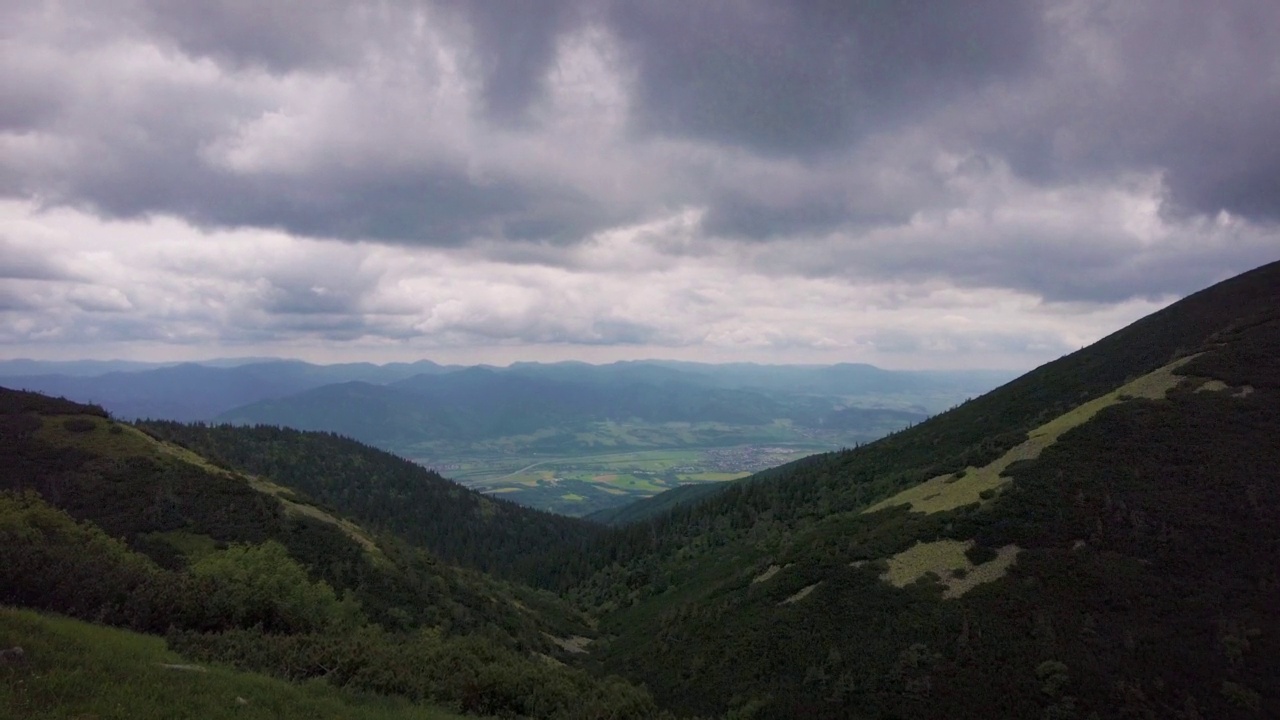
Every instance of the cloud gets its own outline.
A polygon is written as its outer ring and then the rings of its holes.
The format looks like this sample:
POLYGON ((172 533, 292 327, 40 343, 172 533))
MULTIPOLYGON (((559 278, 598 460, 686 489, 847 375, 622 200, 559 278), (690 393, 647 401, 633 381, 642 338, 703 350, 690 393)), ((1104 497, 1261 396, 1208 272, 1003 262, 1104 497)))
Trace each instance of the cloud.
MULTIPOLYGON (((1030 292, 958 287, 943 278, 863 281, 753 267, 754 257, 727 251, 691 252, 686 243, 697 242, 698 213, 683 212, 661 221, 603 232, 573 251, 577 258, 560 264, 495 260, 468 248, 423 249, 372 243, 338 243, 258 230, 203 232, 176 219, 101 222, 80 211, 41 211, 28 207, 22 238, 36 235, 77 274, 62 280, 22 280, 24 302, 5 302, 0 311, 0 342, 41 354, 74 352, 87 346, 134 349, 166 346, 169 354, 299 352, 316 357, 455 357, 473 362, 529 357, 530 349, 606 359, 646 356, 787 361, 835 361, 852 357, 901 366, 938 365, 1019 367, 1041 362, 1166 303, 1171 298, 1048 309, 1030 292)), ((0 205, 7 215, 25 211, 0 205)))
POLYGON ((652 133, 685 135, 773 154, 806 156, 845 148, 867 134, 943 107, 955 96, 1022 73, 1035 61, 1041 19, 1035 5, 980 1, 940 4, 925 9, 905 3, 873 2, 833 3, 708 2, 611 3, 610 23, 637 70, 640 127, 652 133))
POLYGON ((0 95, 0 271, 4 342, 284 343, 341 343, 353 347, 509 346, 665 348, 673 352, 847 353, 898 358, 948 347, 967 357, 1041 357, 1102 332, 1114 308, 1148 308, 1280 256, 1280 8, 1266 0, 998 2, 985 0, 929 6, 879 1, 794 3, 554 0, 543 2, 209 2, 23 0, 0 8, 0 95), (935 314, 971 318, 974 306, 1008 300, 1001 327, 936 324, 935 314))
POLYGON ((1090 0, 1052 5, 1043 14, 1052 31, 1046 35, 1044 71, 1032 83, 988 88, 964 112, 969 116, 958 127, 961 137, 977 139, 1009 160, 1021 174, 1047 183, 1137 170, 1163 172, 1176 205, 1189 212, 1213 214, 1221 210, 1255 219, 1280 220, 1280 201, 1269 188, 1280 186, 1280 126, 1268 119, 1280 112, 1280 8, 1265 0, 1236 0, 1207 6, 1194 0, 1117 2, 1090 0))

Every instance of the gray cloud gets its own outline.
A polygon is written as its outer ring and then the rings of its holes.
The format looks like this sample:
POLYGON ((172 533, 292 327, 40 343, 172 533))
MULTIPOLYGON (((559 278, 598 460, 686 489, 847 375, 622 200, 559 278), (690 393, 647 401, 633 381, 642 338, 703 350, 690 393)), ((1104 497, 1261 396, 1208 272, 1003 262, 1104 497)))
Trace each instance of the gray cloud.
POLYGON ((505 122, 518 121, 543 90, 543 78, 554 59, 558 35, 576 27, 583 19, 583 9, 579 3, 556 0, 514 0, 500 4, 468 2, 464 0, 446 0, 443 5, 463 17, 470 28, 472 42, 468 58, 480 79, 486 110, 489 116, 505 122))
POLYGON ((145 2, 139 18, 152 32, 173 42, 185 53, 237 67, 260 67, 273 72, 334 69, 355 61, 374 37, 397 33, 398 28, 412 27, 413 14, 410 9, 330 0, 279 0, 269 3, 243 2, 239 0, 213 0, 199 3, 145 2))
POLYGON ((976 111, 967 130, 1010 161, 1024 174, 1046 182, 1137 169, 1163 170, 1174 201, 1184 211, 1214 213, 1222 209, 1254 218, 1280 219, 1280 126, 1272 120, 1280 114, 1280 5, 1264 0, 1235 0, 1207 5, 1194 0, 1129 2, 1086 2, 1066 4, 1048 11, 1054 31, 1044 50, 1048 61, 1038 89, 1032 87, 983 98, 989 105, 976 111))
MULTIPOLYGON (((0 297, 10 338, 116 337, 171 342, 267 342, 274 338, 593 345, 832 347, 852 332, 883 353, 926 352, 930 329, 902 338, 824 320, 805 327, 769 308, 858 301, 911 314, 941 286, 998 297, 1011 292, 1051 307, 1149 307, 1278 256, 1280 243, 1280 6, 1265 0, 1088 0, 912 4, 901 2, 628 2, 613 0, 380 2, 176 3, 159 0, 24 1, 0 7, 0 196, 24 207, 13 228, 70 208, 109 225, 164 217, 208 235, 274 230, 321 259, 260 260, 252 243, 223 239, 234 262, 198 242, 201 255, 149 247, 140 266, 127 236, 99 249, 119 266, 104 276, 84 245, 71 263, 40 237, 0 225, 0 277, 24 284, 0 297), (359 265, 382 252, 433 259, 467 275, 465 282, 418 267, 416 277, 359 265), (208 286, 187 282, 203 268, 220 276, 208 286), (143 274, 171 272, 187 280, 154 282, 143 274), (137 314, 168 302, 172 315, 137 314)), ((947 342, 969 354, 1052 352, 1088 334, 1073 327, 1027 346, 1010 345, 989 327, 947 342)))
POLYGON ((28 244, 20 244, 0 234, 0 280, 59 280, 70 279, 74 276, 58 264, 57 260, 42 253, 39 249, 28 244))
POLYGON ((1022 73, 1036 58, 1040 19, 1033 3, 978 2, 921 4, 892 2, 701 2, 613 3, 609 9, 612 23, 637 70, 640 101, 638 125, 649 132, 685 134, 719 143, 729 143, 768 153, 809 155, 844 147, 885 124, 899 124, 944 105, 956 95, 1022 73))

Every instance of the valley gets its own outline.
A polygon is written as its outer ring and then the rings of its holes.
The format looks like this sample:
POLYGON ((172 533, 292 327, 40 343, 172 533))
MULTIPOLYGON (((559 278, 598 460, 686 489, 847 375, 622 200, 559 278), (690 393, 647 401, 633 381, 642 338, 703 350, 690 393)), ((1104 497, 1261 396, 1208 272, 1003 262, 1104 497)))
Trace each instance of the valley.
POLYGON ((889 371, 867 365, 778 365, 682 363, 643 361, 595 365, 580 363, 517 363, 505 368, 444 366, 425 361, 410 364, 318 366, 300 362, 255 360, 232 366, 187 364, 89 375, 37 374, 42 367, 66 373, 67 365, 26 362, 0 366, 0 379, 16 387, 99 404, 118 417, 287 427, 338 433, 411 460, 473 488, 532 507, 577 516, 622 506, 684 484, 728 481, 811 454, 865 444, 980 394, 1007 378, 1007 374, 987 371, 889 371), (2 377, 16 371, 35 374, 2 377))
POLYGON ((517 467, 521 463, 535 458, 470 458, 436 463, 422 458, 416 461, 480 492, 565 515, 582 516, 607 508, 618 507, 684 485, 730 481, 818 452, 835 448, 820 446, 741 445, 726 447, 639 451, 548 458, 517 467))
POLYGON ((411 444, 390 450, 480 492, 503 497, 527 506, 573 516, 583 516, 603 509, 619 507, 682 485, 730 481, 810 455, 870 441, 898 427, 891 423, 867 427, 860 431, 829 431, 795 426, 789 419, 759 426, 733 425, 725 423, 667 423, 611 422, 591 423, 573 430, 546 429, 526 436, 502 438, 468 444, 443 442, 411 444))

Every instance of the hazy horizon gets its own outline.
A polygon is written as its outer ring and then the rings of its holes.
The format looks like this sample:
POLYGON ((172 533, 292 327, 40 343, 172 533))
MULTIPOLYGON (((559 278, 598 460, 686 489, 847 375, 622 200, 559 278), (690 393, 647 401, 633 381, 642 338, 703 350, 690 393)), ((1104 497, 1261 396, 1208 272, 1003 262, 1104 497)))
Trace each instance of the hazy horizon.
POLYGON ((619 363, 690 363, 710 365, 726 365, 737 364, 788 367, 829 367, 839 365, 868 365, 884 370, 899 371, 950 372, 987 372, 1003 374, 1020 373, 1034 368, 1004 368, 990 367, 950 368, 923 366, 919 367, 888 367, 883 365, 853 361, 813 362, 777 362, 729 359, 725 360, 688 359, 652 356, 597 360, 585 360, 573 357, 554 359, 529 359, 524 356, 504 362, 448 362, 432 357, 420 357, 378 361, 363 359, 320 361, 293 356, 249 355, 213 355, 178 359, 134 359, 119 357, 78 357, 58 358, 0 357, 0 363, 18 363, 23 362, 57 364, 93 363, 108 364, 130 364, 142 366, 169 366, 183 364, 214 365, 227 367, 268 362, 300 362, 320 366, 366 363, 379 366, 428 362, 444 367, 483 367, 506 368, 525 363, 534 364, 580 363, 597 366, 619 363))

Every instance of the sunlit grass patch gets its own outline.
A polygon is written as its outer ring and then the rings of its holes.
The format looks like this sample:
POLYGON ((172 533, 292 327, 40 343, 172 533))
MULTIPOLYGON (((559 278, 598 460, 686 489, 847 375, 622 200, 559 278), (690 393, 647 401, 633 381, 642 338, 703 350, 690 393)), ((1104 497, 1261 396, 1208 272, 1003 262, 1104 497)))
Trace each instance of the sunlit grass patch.
POLYGON ((952 570, 972 566, 963 553, 973 544, 967 541, 941 540, 928 543, 918 543, 888 559, 888 569, 881 578, 895 586, 903 587, 915 581, 928 572, 933 572, 942 577, 947 577, 952 570))
POLYGON ((946 587, 943 597, 950 598, 958 597, 978 585, 994 581, 1003 575, 1013 563, 1020 549, 1013 544, 996 550, 996 558, 976 566, 965 553, 974 546, 972 541, 961 541, 949 539, 926 543, 919 543, 888 559, 888 568, 881 578, 897 587, 904 587, 933 572, 946 587))
POLYGON ((961 473, 937 476, 871 506, 862 512, 868 513, 903 504, 909 505, 915 512, 934 513, 953 509, 985 499, 982 493, 997 489, 1010 480, 1001 474, 1014 462, 1035 459, 1048 447, 1054 444, 1062 434, 1090 420, 1103 409, 1129 398, 1161 399, 1182 380, 1174 371, 1196 356, 1189 356, 1175 361, 1124 385, 1114 391, 1089 401, 1030 431, 1027 440, 1012 448, 999 458, 981 468, 969 467, 961 473))

